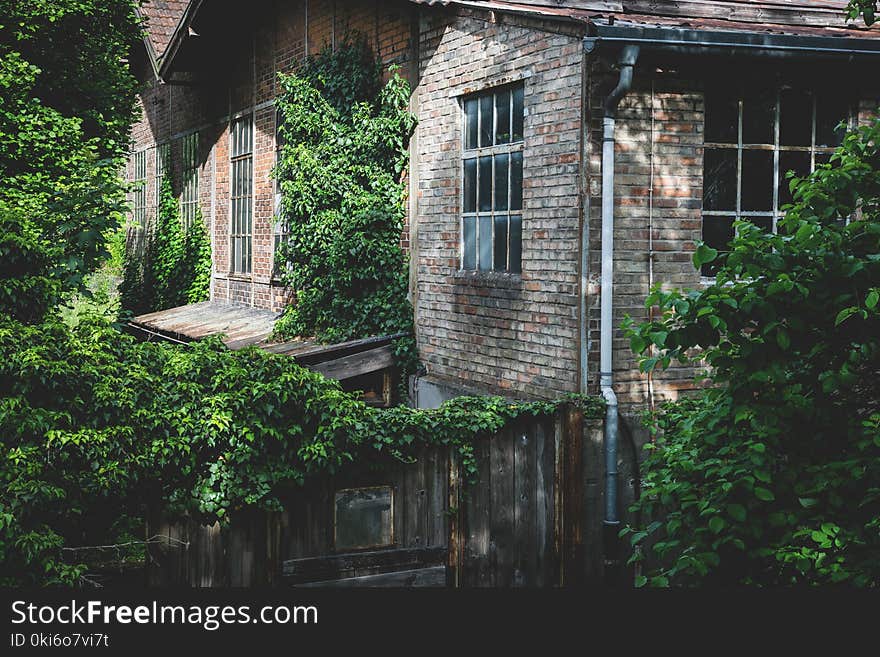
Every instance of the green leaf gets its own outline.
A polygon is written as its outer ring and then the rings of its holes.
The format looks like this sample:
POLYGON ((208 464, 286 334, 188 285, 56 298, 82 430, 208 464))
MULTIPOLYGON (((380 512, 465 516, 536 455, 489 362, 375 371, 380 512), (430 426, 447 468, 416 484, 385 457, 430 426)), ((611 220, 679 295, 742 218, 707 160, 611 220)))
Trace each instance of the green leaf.
POLYGON ((731 504, 727 506, 728 514, 733 518, 739 522, 744 522, 746 518, 746 511, 745 507, 740 504, 731 504))
POLYGON ((872 309, 876 306, 880 300, 880 290, 875 288, 870 291, 866 298, 866 302, 865 304, 867 308, 872 309))
POLYGON ((723 529, 726 523, 722 517, 718 516, 713 516, 709 522, 708 525, 711 532, 717 534, 723 529))
POLYGON ((840 311, 837 315, 835 321, 835 326, 838 326, 845 321, 854 314, 856 314, 860 309, 856 307, 847 307, 840 311))
POLYGON ((700 269, 702 265, 711 262, 715 260, 718 254, 717 250, 703 243, 699 244, 692 257, 692 260, 695 268, 700 269))
POLYGON ((819 501, 815 498, 806 498, 800 497, 802 498, 798 498, 799 503, 802 507, 807 508, 811 508, 815 506, 819 501))
POLYGON ((754 489, 755 496, 759 499, 765 501, 771 501, 775 500, 774 494, 769 490, 765 488, 756 486, 754 489))
POLYGON ((637 588, 642 588, 647 584, 648 580, 647 576, 641 575, 635 576, 634 585, 637 588))

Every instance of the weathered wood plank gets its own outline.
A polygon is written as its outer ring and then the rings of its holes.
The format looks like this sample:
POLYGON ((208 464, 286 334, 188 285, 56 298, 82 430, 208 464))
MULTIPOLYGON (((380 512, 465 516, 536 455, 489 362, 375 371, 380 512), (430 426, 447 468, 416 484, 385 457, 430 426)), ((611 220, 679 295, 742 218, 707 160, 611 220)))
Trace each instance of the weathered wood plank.
POLYGON ((300 587, 344 588, 357 587, 393 587, 397 588, 410 587, 446 587, 446 566, 440 565, 424 569, 397 571, 387 573, 299 584, 300 587))
POLYGON ((490 559, 490 545, 492 502, 491 492, 492 474, 490 459, 490 439, 481 439, 474 446, 474 456, 478 470, 478 478, 476 482, 467 486, 463 493, 463 534, 465 541, 463 547, 462 586, 471 587, 492 586, 490 559))
POLYGON ((557 557, 554 551, 553 537, 554 469, 554 454, 552 421, 544 420, 537 423, 535 429, 536 457, 536 486, 536 553, 537 569, 535 585, 539 587, 549 586, 556 582, 556 565, 557 557))
POLYGON ((410 549, 395 549, 328 555, 283 561, 282 574, 286 583, 296 583, 310 581, 325 580, 338 577, 358 576, 364 574, 374 574, 378 571, 399 570, 409 570, 442 564, 447 556, 444 548, 412 548, 410 549))
POLYGON ((404 505, 404 547, 418 548, 426 546, 427 522, 426 488, 425 481, 425 449, 420 449, 417 453, 417 462, 405 467, 403 474, 405 494, 404 505))
POLYGON ((536 447, 534 421, 530 424, 520 423, 511 429, 514 451, 514 496, 512 502, 514 513, 514 565, 512 586, 534 586, 537 567, 536 556, 536 547, 537 541, 535 511, 536 447))
POLYGON ((447 469, 446 450, 434 447, 426 449, 426 463, 427 517, 426 546, 433 547, 446 545, 446 526, 447 522, 446 513, 448 506, 446 483, 447 479, 446 473, 447 469))
POLYGON ((377 371, 394 366, 394 357, 391 345, 387 345, 334 360, 312 364, 307 367, 313 370, 319 372, 330 378, 341 380, 377 371))
POLYGON ((513 582, 513 570, 515 554, 514 481, 515 477, 514 466, 514 443, 511 429, 506 429, 490 439, 491 493, 491 519, 490 562, 493 572, 495 587, 510 587, 513 582))

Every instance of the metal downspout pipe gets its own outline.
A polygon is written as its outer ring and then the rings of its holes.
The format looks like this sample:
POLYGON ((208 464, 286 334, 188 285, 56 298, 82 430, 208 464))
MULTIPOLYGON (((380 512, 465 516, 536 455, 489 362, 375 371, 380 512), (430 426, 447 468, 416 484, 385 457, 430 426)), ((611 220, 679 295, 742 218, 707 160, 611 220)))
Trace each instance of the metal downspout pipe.
POLYGON ((606 413, 604 429, 604 443, 606 474, 605 497, 605 557, 609 565, 616 560, 617 533, 620 522, 617 509, 618 503, 618 402, 613 386, 612 346, 613 332, 613 266, 614 244, 614 167, 615 117, 618 104, 631 87, 633 71, 640 49, 638 45, 627 45, 622 50, 619 61, 620 73, 619 82, 604 102, 601 206, 602 216, 601 239, 601 295, 600 318, 600 390, 606 402, 606 413))

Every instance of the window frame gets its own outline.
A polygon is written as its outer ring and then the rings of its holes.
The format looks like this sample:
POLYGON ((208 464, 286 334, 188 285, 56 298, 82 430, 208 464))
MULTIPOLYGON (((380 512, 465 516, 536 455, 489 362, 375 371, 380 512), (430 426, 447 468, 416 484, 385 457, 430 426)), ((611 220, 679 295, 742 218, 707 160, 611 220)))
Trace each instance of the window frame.
POLYGON ((199 206, 199 133, 196 131, 184 136, 181 140, 182 154, 182 184, 180 200, 180 210, 182 223, 185 228, 189 227, 198 214, 199 206))
POLYGON ((333 552, 342 553, 356 551, 386 549, 395 547, 397 543, 397 533, 395 527, 395 499, 397 492, 395 486, 388 484, 380 485, 352 486, 336 489, 332 498, 333 510, 333 552), (341 494, 356 491, 372 491, 375 490, 387 490, 389 494, 389 541, 384 543, 371 543, 339 546, 339 538, 338 525, 339 521, 338 512, 338 499, 341 494))
MULTIPOLYGON (((706 217, 717 217, 721 220, 731 218, 736 221, 771 218, 771 232, 776 233, 778 222, 785 214, 780 202, 781 185, 787 185, 789 180, 784 174, 791 169, 780 171, 780 161, 782 153, 809 153, 810 167, 808 174, 816 170, 817 155, 831 155, 838 147, 817 145, 817 122, 819 101, 822 91, 812 88, 780 84, 776 87, 773 120, 773 143, 743 143, 744 102, 750 99, 745 89, 737 89, 732 96, 736 98, 737 110, 737 143, 709 141, 705 140, 705 127, 708 117, 708 89, 704 96, 704 133, 702 167, 702 187, 704 196, 701 200, 701 240, 705 241, 706 217), (735 196, 735 209, 705 210, 705 191, 707 186, 706 169, 706 152, 710 149, 717 151, 736 151, 735 196), (742 206, 743 168, 743 154, 747 151, 772 152, 772 204, 770 210, 744 210, 742 206), (789 90, 808 94, 811 100, 810 123, 810 145, 783 145, 780 140, 782 121, 782 95, 789 90)), ((852 98, 846 97, 845 102, 847 113, 845 119, 848 129, 853 127, 854 105, 852 98)), ((702 267, 700 273, 702 279, 709 281, 714 280, 714 274, 707 274, 702 267)))
POLYGON ((135 226, 142 230, 146 230, 147 191, 146 188, 147 179, 146 166, 146 149, 132 153, 132 220, 135 226))
POLYGON ((231 275, 250 277, 253 273, 253 233, 254 211, 254 112, 249 112, 231 119, 229 127, 229 198, 230 207, 229 242, 229 271, 231 275), (236 186, 235 179, 237 166, 246 166, 247 193, 236 194, 236 186), (244 145, 237 136, 237 126, 248 125, 248 143, 244 145), (247 246, 247 258, 241 258, 237 262, 236 240, 241 240, 242 244, 247 246), (236 217, 236 207, 245 208, 245 215, 236 217), (240 264, 246 265, 246 267, 236 268, 240 264), (243 202, 236 205, 236 201, 243 202), (240 145, 244 150, 239 150, 240 145))
POLYGON ((520 80, 486 88, 460 97, 459 108, 461 127, 459 174, 460 191, 458 220, 459 230, 458 268, 459 272, 512 276, 522 276, 522 220, 524 212, 523 183, 525 132, 525 80, 520 80), (500 209, 495 208, 496 184, 495 168, 497 156, 507 155, 507 193, 506 208, 500 209), (510 134, 510 142, 496 144, 498 108, 497 96, 506 92, 510 94, 508 123, 510 134), (507 216, 506 233, 507 238, 505 268, 495 268, 496 216, 507 216), (481 211, 479 206, 480 170, 480 159, 491 158, 491 178, 489 187, 490 207, 489 211, 481 211), (488 216, 491 223, 492 242, 489 249, 490 262, 488 267, 482 269, 480 259, 480 218, 488 216), (480 108, 482 99, 488 97, 492 98, 492 145, 479 146, 484 114, 480 108), (474 196, 474 211, 465 211, 466 163, 474 159, 476 170, 474 196), (477 102, 477 145, 468 148, 467 104, 470 100, 477 102), (511 269, 511 219, 514 215, 520 219, 519 242, 519 261, 515 269, 511 269), (466 253, 465 224, 467 219, 474 219, 474 267, 465 267, 466 253), (515 154, 519 154, 521 163, 519 208, 513 208, 513 162, 515 154), (514 141, 514 122, 515 94, 518 90, 522 95, 522 114, 520 118, 522 134, 519 140, 514 141))

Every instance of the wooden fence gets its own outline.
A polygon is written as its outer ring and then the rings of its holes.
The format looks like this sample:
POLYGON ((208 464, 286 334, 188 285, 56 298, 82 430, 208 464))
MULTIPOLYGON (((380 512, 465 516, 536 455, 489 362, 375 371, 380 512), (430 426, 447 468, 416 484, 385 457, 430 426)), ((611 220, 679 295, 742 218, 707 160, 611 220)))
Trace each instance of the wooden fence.
POLYGON ((479 442, 475 451, 480 470, 475 484, 465 482, 459 464, 446 447, 423 448, 415 463, 379 468, 363 467, 357 471, 318 479, 284 497, 282 512, 239 512, 226 527, 201 525, 191 520, 150 519, 147 534, 164 537, 161 542, 150 544, 147 577, 151 586, 178 585, 201 587, 270 585, 275 586, 551 586, 580 584, 595 570, 599 541, 597 535, 602 503, 596 496, 596 473, 595 450, 602 423, 584 420, 578 408, 564 408, 551 417, 518 421, 500 432, 479 442), (374 532, 383 545, 356 549, 344 546, 348 510, 342 505, 350 498, 373 514, 362 528, 355 520, 354 531, 374 532))

